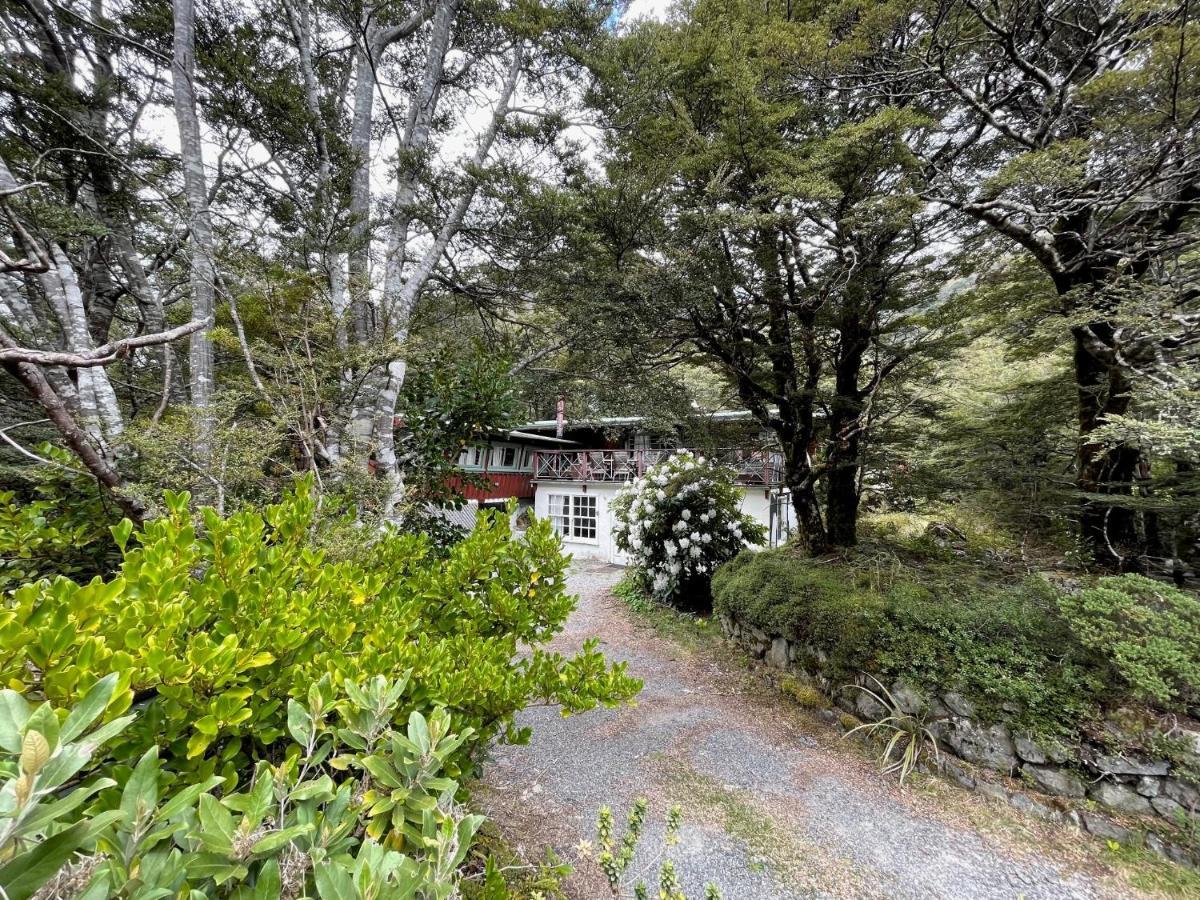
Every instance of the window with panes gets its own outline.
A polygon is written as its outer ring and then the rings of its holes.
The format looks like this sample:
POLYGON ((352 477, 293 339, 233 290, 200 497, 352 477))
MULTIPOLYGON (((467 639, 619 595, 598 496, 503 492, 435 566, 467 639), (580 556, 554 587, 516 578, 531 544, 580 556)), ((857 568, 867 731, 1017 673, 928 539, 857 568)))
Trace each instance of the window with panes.
POLYGON ((549 516, 553 527, 565 539, 588 541, 597 541, 597 505, 595 496, 551 494, 548 499, 549 516))

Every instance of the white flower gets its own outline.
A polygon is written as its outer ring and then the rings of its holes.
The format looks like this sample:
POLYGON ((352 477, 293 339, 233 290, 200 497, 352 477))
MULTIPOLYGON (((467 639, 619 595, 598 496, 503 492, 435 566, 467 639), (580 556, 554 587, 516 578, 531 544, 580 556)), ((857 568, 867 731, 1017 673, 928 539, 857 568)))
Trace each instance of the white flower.
POLYGON ((661 502, 666 500, 666 495, 665 491, 660 488, 655 493, 657 500, 661 502))
POLYGON ((671 575, 678 575, 681 570, 681 565, 677 562, 673 562, 668 565, 667 569, 671 575))
POLYGON ((707 533, 703 535, 701 539, 703 543, 710 543, 712 539, 711 535, 707 533))
POLYGON ((679 546, 685 550, 689 545, 691 543, 688 537, 682 537, 679 541, 679 546))
POLYGON ((677 552, 677 548, 673 541, 669 541, 664 542, 663 547, 664 551, 668 557, 674 557, 677 552))
POLYGON ((690 555, 694 558, 700 558, 701 554, 701 547, 697 544, 693 544, 690 549, 690 555))
POLYGON ((696 543, 700 541, 700 535, 698 532, 694 532, 690 535, 690 539, 692 543, 696 543))
POLYGON ((672 527, 675 532, 680 532, 686 530, 687 526, 686 522, 681 520, 677 520, 672 527))
POLYGON ((685 509, 681 512, 681 516, 684 521, 690 520, 691 516, 691 510, 685 509))

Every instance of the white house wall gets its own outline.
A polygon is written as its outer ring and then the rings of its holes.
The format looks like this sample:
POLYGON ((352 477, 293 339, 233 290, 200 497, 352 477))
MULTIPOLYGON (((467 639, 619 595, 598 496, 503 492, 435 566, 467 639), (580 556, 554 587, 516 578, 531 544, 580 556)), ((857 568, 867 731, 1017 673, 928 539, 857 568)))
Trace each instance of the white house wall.
MULTIPOLYGON (((610 504, 624 484, 617 482, 570 482, 564 481, 546 482, 537 483, 534 500, 534 513, 539 519, 549 518, 549 497, 553 494, 571 495, 585 494, 596 498, 597 516, 596 540, 590 541, 567 537, 563 538, 564 550, 575 558, 595 560, 624 565, 628 562, 616 547, 612 534, 613 520, 610 510, 610 504)), ((754 519, 766 528, 770 528, 770 493, 762 487, 738 487, 742 494, 741 511, 754 519)))

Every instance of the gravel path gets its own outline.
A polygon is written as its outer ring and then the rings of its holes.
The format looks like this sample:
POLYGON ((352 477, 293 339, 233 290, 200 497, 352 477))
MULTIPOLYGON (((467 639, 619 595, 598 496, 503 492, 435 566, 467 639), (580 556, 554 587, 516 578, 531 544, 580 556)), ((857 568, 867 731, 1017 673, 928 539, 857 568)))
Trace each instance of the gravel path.
POLYGON ((1012 815, 1007 809, 991 811, 984 799, 959 791, 901 790, 828 728, 749 682, 738 667, 692 653, 639 622, 609 592, 622 570, 576 563, 569 581, 580 603, 553 647, 566 653, 598 635, 609 658, 629 661, 630 672, 646 682, 636 706, 563 718, 553 709, 528 710, 519 721, 534 728, 529 746, 496 746, 480 795, 486 812, 503 827, 508 840, 530 860, 541 860, 547 847, 575 865, 567 890, 576 900, 596 900, 609 894, 598 868, 578 852, 579 842, 594 839, 595 814, 602 803, 611 805, 620 823, 635 797, 648 796, 652 807, 638 867, 654 872, 666 808, 678 801, 684 813, 680 844, 670 850, 690 898, 700 899, 705 881, 717 883, 727 900, 783 900, 793 898, 967 898, 983 900, 1131 897, 1133 892, 1070 851, 1070 836, 1049 834, 1031 821, 1016 828, 980 827, 1012 815), (1051 849, 1035 851, 1031 834, 1051 849))

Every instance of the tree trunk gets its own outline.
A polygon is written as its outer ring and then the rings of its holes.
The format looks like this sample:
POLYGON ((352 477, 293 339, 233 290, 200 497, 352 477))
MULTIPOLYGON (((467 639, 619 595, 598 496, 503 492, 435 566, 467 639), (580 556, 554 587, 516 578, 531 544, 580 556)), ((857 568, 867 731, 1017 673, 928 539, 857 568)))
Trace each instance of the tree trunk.
POLYGON ((1106 447, 1092 438, 1093 433, 1113 415, 1124 415, 1130 407, 1132 385, 1112 346, 1114 329, 1111 323, 1101 321, 1074 328, 1074 368, 1078 398, 1079 441, 1077 455, 1077 487, 1082 494, 1080 516, 1081 536, 1098 564, 1111 568, 1134 570, 1142 565, 1144 546, 1139 534, 1137 513, 1130 506, 1141 457, 1140 449, 1128 444, 1106 447), (1123 498, 1124 502, 1106 502, 1104 496, 1123 498))
POLYGON ((374 29, 369 24, 362 45, 357 46, 350 148, 355 157, 350 194, 350 210, 351 223, 348 262, 351 332, 354 343, 366 344, 375 333, 370 297, 370 184, 371 138, 375 86, 372 54, 374 29))
POLYGON ((826 552, 829 546, 828 535, 821 513, 820 504, 815 488, 815 476, 807 446, 789 448, 784 454, 785 481, 791 492, 792 503, 800 530, 799 542, 809 553, 816 555, 826 552))
MULTIPOLYGON (((194 84, 194 0, 173 0, 174 34, 172 73, 174 106, 178 129, 185 194, 190 217, 191 255, 192 321, 213 321, 215 271, 213 234, 208 203, 208 192, 194 84)), ((191 334, 189 352, 189 383, 191 404, 202 413, 196 452, 202 461, 209 457, 211 430, 210 411, 214 382, 213 349, 209 329, 203 328, 191 334)))
MULTIPOLYGON (((854 546, 857 542, 857 528, 860 498, 859 483, 861 440, 858 432, 859 414, 848 413, 832 414, 830 420, 830 449, 827 457, 826 486, 826 515, 829 544, 836 546, 854 546)), ((844 398, 837 397, 834 401, 834 407, 844 398)))

